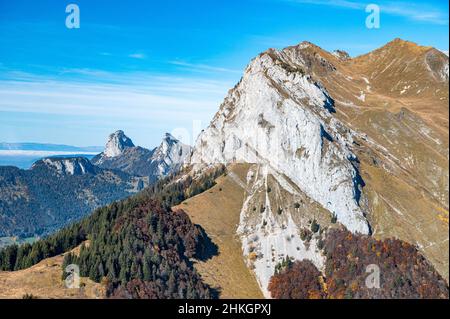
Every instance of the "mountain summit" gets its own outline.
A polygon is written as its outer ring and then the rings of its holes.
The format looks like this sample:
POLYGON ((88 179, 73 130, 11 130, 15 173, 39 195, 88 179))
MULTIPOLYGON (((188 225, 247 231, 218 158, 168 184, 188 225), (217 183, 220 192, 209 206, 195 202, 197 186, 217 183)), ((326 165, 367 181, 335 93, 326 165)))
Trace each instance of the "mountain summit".
POLYGON ((154 181, 169 174, 178 170, 191 150, 191 147, 182 143, 170 134, 166 133, 161 143, 158 147, 151 150, 138 146, 134 146, 133 142, 122 131, 118 131, 110 135, 104 151, 92 159, 92 163, 102 168, 117 169, 136 176, 148 176, 150 181, 154 181))
POLYGON ((160 145, 154 152, 152 159, 156 165, 159 176, 165 176, 171 172, 177 171, 181 167, 185 160, 190 154, 192 149, 191 146, 184 144, 169 133, 166 133, 160 145))
POLYGON ((106 157, 115 157, 121 155, 124 151, 125 149, 134 147, 134 145, 132 141, 126 136, 122 130, 119 130, 109 135, 108 140, 106 144, 104 152, 103 152, 106 157))
POLYGON ((366 55, 352 58, 342 52, 331 53, 309 42, 304 42, 281 50, 269 49, 251 61, 238 84, 229 92, 210 124, 197 139, 191 159, 195 171, 201 171, 207 166, 218 164, 234 165, 240 163, 250 164, 245 179, 234 179, 246 194, 241 210, 238 231, 249 268, 254 270, 262 291, 268 296, 267 286, 276 268, 287 256, 297 260, 310 259, 318 269, 323 269, 327 259, 321 250, 324 233, 339 224, 355 234, 371 235, 380 238, 396 237, 416 245, 444 277, 448 277, 448 57, 436 49, 397 39, 366 55))

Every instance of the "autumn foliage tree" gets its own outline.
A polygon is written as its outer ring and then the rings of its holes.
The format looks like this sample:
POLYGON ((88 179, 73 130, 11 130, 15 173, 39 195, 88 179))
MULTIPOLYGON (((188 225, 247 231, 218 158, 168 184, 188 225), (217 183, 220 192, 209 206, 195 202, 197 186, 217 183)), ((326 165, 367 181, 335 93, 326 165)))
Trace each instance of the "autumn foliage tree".
POLYGON ((324 253, 326 258, 324 275, 308 260, 298 261, 272 277, 268 288, 273 298, 291 298, 296 299, 319 298, 331 298, 335 299, 352 298, 366 299, 371 298, 449 298, 449 288, 447 284, 434 268, 419 252, 416 247, 397 239, 376 240, 372 237, 351 233, 345 230, 334 229, 329 231, 324 242, 324 253), (367 270, 369 265, 376 265, 380 271, 380 288, 367 287, 366 280, 369 274, 367 270))
POLYGON ((15 245, 0 250, 0 270, 20 270, 31 266, 46 258, 58 255, 71 250, 81 244, 79 254, 66 253, 63 266, 73 263, 79 265, 81 277, 87 277, 96 282, 106 283, 108 298, 212 298, 217 297, 216 291, 207 285, 193 267, 192 258, 204 259, 205 254, 210 255, 213 246, 203 229, 192 223, 187 214, 181 210, 173 211, 171 207, 190 197, 206 190, 215 184, 215 179, 225 173, 225 166, 220 166, 204 172, 201 176, 180 178, 180 176, 171 176, 152 185, 136 195, 95 210, 90 216, 32 244, 27 244, 19 247, 15 245), (88 240, 90 244, 83 244, 88 240))
POLYGON ((280 299, 299 299, 322 298, 324 296, 321 285, 320 280, 321 273, 317 269, 312 262, 308 260, 305 260, 301 262, 295 262, 286 269, 278 274, 272 277, 269 284, 269 290, 273 298, 280 299))

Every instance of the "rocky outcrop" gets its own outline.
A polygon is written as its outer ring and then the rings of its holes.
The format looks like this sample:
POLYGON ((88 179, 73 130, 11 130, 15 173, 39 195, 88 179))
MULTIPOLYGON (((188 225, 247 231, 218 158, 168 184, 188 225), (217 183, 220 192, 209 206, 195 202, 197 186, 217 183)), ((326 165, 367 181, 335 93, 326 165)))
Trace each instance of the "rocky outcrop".
POLYGON ((58 175, 77 175, 92 174, 96 174, 97 170, 95 166, 86 158, 82 157, 66 157, 62 158, 55 157, 51 158, 47 158, 40 160, 36 162, 32 165, 31 169, 37 169, 41 167, 44 167, 50 171, 58 175))
POLYGON ((444 156, 448 164, 448 133, 442 134, 441 128, 448 124, 448 113, 444 107, 448 97, 447 57, 436 50, 397 39, 367 55, 352 59, 343 51, 330 53, 308 42, 280 50, 270 49, 252 60, 239 82, 229 93, 208 127, 198 137, 190 160, 195 172, 216 164, 253 163, 246 181, 237 181, 245 189, 247 197, 243 204, 238 232, 242 241, 244 254, 250 268, 254 270, 263 292, 268 296, 267 285, 278 263, 288 256, 297 260, 310 259, 319 270, 323 268, 324 258, 319 246, 324 232, 329 228, 342 226, 355 233, 397 237, 417 245, 446 278, 449 274, 442 265, 448 265, 448 254, 439 254, 433 246, 441 246, 448 251, 448 202, 442 194, 448 191, 448 183, 438 176, 449 175, 444 156), (411 206, 402 194, 406 192, 404 184, 418 197, 423 196, 422 202, 411 206), (404 111, 397 114, 409 114, 399 119, 395 112, 400 104, 402 110, 406 104, 414 112, 404 111), (393 181, 384 187, 378 183, 380 174, 393 181), (427 148, 432 148, 435 156, 431 158, 424 157, 427 148), (422 105, 431 105, 435 111, 424 113, 422 105), (320 232, 311 231, 317 218, 320 232), (431 216, 427 220, 433 227, 423 224, 423 216, 431 216), (437 175, 425 173, 431 169, 441 172, 437 175), (417 98, 418 104, 401 98, 417 98), (387 104, 392 102, 392 109, 386 109, 387 104), (373 116, 366 121, 365 113, 373 116), (414 159, 416 165, 407 164, 414 159), (439 121, 429 120, 439 116, 439 121), (411 219, 419 221, 414 226, 411 219))
POLYGON ((134 145, 132 141, 125 135, 123 131, 119 130, 114 133, 110 135, 106 144, 105 149, 103 153, 105 157, 116 157, 122 154, 127 148, 131 148, 135 146, 134 145))
POLYGON ((138 146, 134 146, 133 142, 121 131, 118 131, 110 135, 104 151, 91 160, 93 164, 103 168, 120 170, 132 175, 150 177, 150 181, 155 181, 160 178, 177 171, 181 166, 184 160, 191 153, 191 147, 182 143, 167 132, 161 143, 158 147, 151 150, 138 146))
POLYGON ((192 149, 191 146, 184 144, 170 134, 166 133, 160 145, 154 152, 152 158, 152 164, 155 168, 154 176, 162 177, 174 172, 178 171, 184 162, 186 158, 190 155, 192 149))

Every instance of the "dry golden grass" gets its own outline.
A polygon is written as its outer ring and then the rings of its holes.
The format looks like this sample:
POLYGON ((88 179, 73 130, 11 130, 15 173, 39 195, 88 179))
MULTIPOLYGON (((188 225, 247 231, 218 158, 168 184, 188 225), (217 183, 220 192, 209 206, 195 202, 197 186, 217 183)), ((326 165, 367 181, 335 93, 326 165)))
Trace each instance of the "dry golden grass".
MULTIPOLYGON (((228 176, 223 176, 217 179, 217 185, 205 192, 189 199, 173 209, 181 208, 188 214, 193 222, 202 226, 211 239, 218 247, 219 254, 204 262, 196 262, 195 267, 205 281, 212 286, 221 290, 220 298, 264 298, 253 274, 247 267, 242 256, 242 249, 240 240, 236 234, 238 224, 245 193, 243 189, 228 176)), ((228 168, 244 181, 249 165, 233 165, 228 168)))
POLYGON ((378 168, 362 163, 362 175, 366 182, 365 193, 369 199, 371 224, 375 226, 373 230, 375 237, 380 239, 389 238, 398 238, 418 246, 420 250, 434 266, 439 273, 448 281, 449 275, 449 260, 448 221, 443 220, 442 216, 448 216, 448 212, 426 194, 415 188, 401 179, 378 168))
POLYGON ((356 152, 361 163, 361 174, 366 185, 363 190, 367 200, 368 217, 374 229, 374 235, 379 238, 395 237, 418 246, 420 250, 448 282, 449 272, 448 175, 449 116, 448 101, 448 82, 440 78, 436 73, 439 68, 439 64, 449 60, 432 48, 419 46, 413 43, 396 39, 385 46, 368 54, 344 62, 334 61, 339 71, 331 73, 321 80, 336 102, 337 117, 354 130, 366 134, 374 144, 359 139, 356 152), (429 56, 434 56, 436 64, 430 65, 429 56), (364 99, 359 98, 363 91, 364 99))
MULTIPOLYGON (((105 295, 105 290, 102 285, 94 282, 87 278, 81 278, 81 289, 70 289, 66 288, 62 279, 62 266, 64 255, 58 256, 46 259, 27 269, 11 272, 0 272, 0 298, 7 299, 21 299, 26 294, 31 295, 35 298, 50 299, 84 299, 103 298, 105 295)), ((79 250, 79 246, 72 251, 76 254, 79 250)))
POLYGON ((430 110, 418 109, 425 101, 416 104, 416 108, 404 107, 408 110, 402 118, 396 114, 403 106, 402 100, 384 99, 380 96, 372 96, 370 103, 374 106, 359 110, 343 110, 352 119, 348 122, 351 127, 360 132, 364 132, 382 147, 398 161, 390 162, 386 154, 363 142, 362 148, 357 154, 361 162, 361 173, 366 185, 363 192, 368 196, 370 222, 374 228, 374 235, 379 238, 395 237, 418 246, 421 251, 447 281, 449 277, 448 187, 448 111, 436 103, 429 102, 430 110), (429 136, 422 134, 420 129, 426 125, 430 130, 429 136), (385 101, 389 101, 389 108, 384 107, 385 101), (436 117, 442 117, 445 121, 437 121, 436 117), (373 159, 378 160, 377 164, 373 164, 373 159))

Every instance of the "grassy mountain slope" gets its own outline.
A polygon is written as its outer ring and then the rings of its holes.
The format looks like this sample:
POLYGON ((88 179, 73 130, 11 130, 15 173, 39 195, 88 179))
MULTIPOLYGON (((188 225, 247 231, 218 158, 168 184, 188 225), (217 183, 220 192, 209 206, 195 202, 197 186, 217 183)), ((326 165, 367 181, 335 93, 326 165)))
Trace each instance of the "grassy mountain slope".
POLYGON ((254 276, 247 267, 241 252, 241 244, 236 232, 239 223, 240 213, 244 197, 245 190, 230 177, 235 175, 244 180, 248 169, 248 165, 238 165, 229 166, 227 175, 218 178, 215 185, 211 189, 184 201, 173 209, 181 209, 185 211, 193 222, 202 226, 213 241, 218 247, 218 253, 208 260, 195 262, 194 266, 201 275, 205 282, 218 289, 222 298, 263 298, 262 294, 254 276))
POLYGON ((65 287, 64 283, 61 279, 63 270, 62 266, 65 254, 66 256, 68 253, 79 254, 80 246, 67 253, 44 259, 35 265, 29 268, 23 270, 11 272, 0 272, 0 298, 10 299, 20 299, 27 295, 34 298, 43 298, 47 299, 60 298, 68 299, 70 298, 83 299, 100 298, 104 297, 105 291, 105 287, 98 283, 94 282, 88 278, 80 278, 80 286, 84 287, 80 289, 69 289, 65 287))
POLYGON ((80 266, 81 275, 105 286, 107 296, 117 298, 211 298, 216 296, 216 292, 204 283, 192 265, 192 258, 201 259, 210 258, 212 244, 202 228, 193 224, 183 210, 173 211, 169 208, 179 203, 186 198, 197 194, 211 187, 216 177, 224 172, 220 167, 195 177, 186 176, 180 180, 169 179, 159 182, 137 195, 101 208, 85 219, 31 245, 10 246, 0 251, 0 269, 9 272, 3 273, 4 279, 0 284, 0 290, 8 289, 8 282, 13 282, 20 272, 44 260, 64 253, 89 240, 89 245, 81 245, 79 254, 68 254, 64 257, 63 266, 74 263, 80 266))

